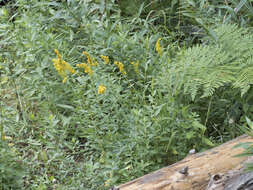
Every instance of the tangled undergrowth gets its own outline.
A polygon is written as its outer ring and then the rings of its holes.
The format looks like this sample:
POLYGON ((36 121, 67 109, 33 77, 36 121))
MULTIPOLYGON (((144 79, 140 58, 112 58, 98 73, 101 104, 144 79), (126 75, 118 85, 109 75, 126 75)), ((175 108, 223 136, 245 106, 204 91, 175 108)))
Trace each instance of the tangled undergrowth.
MULTIPOLYGON (((0 176, 3 184, 0 189, 31 189, 35 190, 58 189, 87 189, 102 190, 126 182, 184 158, 192 148, 202 151, 233 138, 241 133, 237 128, 245 122, 245 117, 251 114, 251 83, 244 80, 247 90, 241 95, 241 88, 235 89, 230 86, 232 79, 214 83, 205 82, 207 71, 211 66, 206 63, 214 64, 213 69, 221 67, 225 70, 214 79, 219 79, 226 74, 236 72, 237 61, 246 60, 251 64, 250 52, 232 61, 229 57, 230 49, 224 50, 226 41, 219 37, 219 30, 233 27, 234 32, 231 38, 238 37, 238 33, 243 32, 238 42, 245 40, 250 30, 239 29, 236 25, 224 25, 223 22, 241 22, 241 25, 251 25, 250 19, 242 21, 244 16, 238 12, 238 17, 223 17, 230 13, 214 3, 206 3, 202 5, 199 0, 194 4, 183 4, 155 1, 151 4, 146 1, 142 4, 137 3, 138 7, 137 11, 121 2, 110 0, 106 1, 76 0, 63 1, 35 0, 17 0, 0 8, 1 19, 0 26, 0 105, 1 109, 0 122, 2 151, 0 159, 4 164, 1 168, 0 176), (202 92, 206 89, 213 89, 207 96, 202 97, 202 92), (8 175, 14 170, 18 171, 16 176, 8 175), (210 59, 221 63, 217 67, 210 59), (175 7, 179 8, 179 12, 175 12, 175 7), (191 10, 196 10, 193 16, 191 10), (213 60, 213 55, 218 58, 213 60), (200 2, 201 8, 197 8, 200 2)), ((228 5, 244 12, 249 5, 246 2, 238 7, 236 3, 228 5)), ((252 77, 249 72, 241 76, 252 77)))

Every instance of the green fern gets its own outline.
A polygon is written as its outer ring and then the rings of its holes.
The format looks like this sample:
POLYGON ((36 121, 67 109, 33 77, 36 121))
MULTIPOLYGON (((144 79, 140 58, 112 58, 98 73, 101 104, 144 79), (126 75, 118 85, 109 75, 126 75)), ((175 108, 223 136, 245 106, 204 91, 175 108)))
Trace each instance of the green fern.
POLYGON ((181 88, 185 94, 190 94, 193 101, 197 95, 201 98, 205 97, 212 96, 218 88, 229 85, 231 87, 240 89, 242 97, 249 89, 251 84, 253 84, 253 34, 247 29, 243 28, 239 28, 235 25, 224 25, 217 27, 214 31, 219 39, 216 41, 211 38, 203 39, 208 42, 208 45, 198 45, 179 52, 176 57, 169 66, 169 80, 170 87, 181 91, 181 88))

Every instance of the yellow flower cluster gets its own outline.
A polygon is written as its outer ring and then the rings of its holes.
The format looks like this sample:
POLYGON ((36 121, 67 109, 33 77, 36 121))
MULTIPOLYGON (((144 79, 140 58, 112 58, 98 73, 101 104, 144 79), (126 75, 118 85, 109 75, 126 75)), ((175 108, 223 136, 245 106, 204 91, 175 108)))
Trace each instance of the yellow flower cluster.
POLYGON ((102 85, 101 84, 98 88, 98 94, 104 94, 106 90, 106 87, 102 85))
POLYGON ((88 52, 84 51, 83 50, 83 54, 87 57, 88 63, 90 66, 97 66, 98 64, 98 62, 97 61, 93 61, 95 60, 90 56, 88 52))
MULTIPOLYGON (((88 63, 77 64, 76 66, 80 68, 84 68, 84 72, 89 74, 90 75, 94 74, 93 73, 92 66, 97 66, 98 64, 98 62, 93 59, 88 52, 84 51, 81 53, 83 54, 87 57, 87 61, 88 63)), ((124 68, 124 64, 123 63, 118 61, 114 61, 114 63, 118 68, 123 75, 126 75, 126 72, 124 68)), ((102 55, 100 55, 100 57, 104 62, 105 64, 109 64, 110 61, 108 56, 102 55)), ((137 72, 135 73, 139 73, 138 69, 139 65, 139 64, 138 60, 136 63, 132 62, 130 63, 134 66, 134 70, 137 72)))
MULTIPOLYGON (((57 59, 53 59, 54 66, 57 71, 59 74, 59 75, 63 77, 63 82, 64 84, 67 80, 67 76, 68 72, 72 73, 73 75, 75 72, 75 71, 68 63, 63 60, 61 55, 57 49, 54 50, 57 56, 57 59)), ((85 63, 77 64, 76 66, 80 68, 83 68, 85 73, 92 75, 93 73, 92 66, 96 66, 99 64, 98 63, 95 59, 90 56, 88 52, 84 51, 81 53, 87 57, 87 63, 85 63)), ((114 63, 118 68, 120 72, 124 75, 126 75, 126 72, 124 68, 124 64, 123 63, 118 61, 114 61, 114 63)), ((99 85, 98 88, 98 94, 104 94, 106 91, 106 86, 102 85, 99 85)), ((135 62, 131 62, 130 64, 133 65, 134 69, 136 73, 139 73, 139 69, 138 71, 139 65, 139 61, 135 62)), ((156 44, 156 50, 161 56, 162 50, 159 43, 159 42, 161 39, 159 38, 156 44)), ((109 64, 110 61, 108 56, 102 55, 100 55, 101 59, 103 60, 105 64, 109 64)))
POLYGON ((57 49, 54 50, 57 56, 57 59, 54 59, 52 60, 55 68, 61 77, 62 76, 64 78, 62 82, 65 83, 67 80, 67 73, 69 72, 73 74, 75 73, 75 70, 66 62, 62 59, 61 55, 57 49))
POLYGON ((93 73, 93 71, 90 65, 85 64, 87 63, 83 63, 81 64, 77 64, 76 66, 80 68, 84 68, 84 72, 90 75, 94 74, 93 73))
POLYGON ((84 63, 75 65, 80 68, 84 68, 84 72, 90 75, 94 74, 93 73, 92 66, 97 66, 98 64, 98 62, 93 59, 89 54, 88 52, 84 51, 81 53, 84 54, 87 58, 87 60, 88 64, 84 63))
POLYGON ((102 60, 103 58, 104 63, 107 64, 109 63, 109 57, 107 56, 101 55, 102 56, 100 56, 102 60))
POLYGON ((156 43, 156 50, 159 55, 162 56, 162 52, 163 52, 161 45, 160 47, 160 42, 161 38, 159 38, 156 43))
POLYGON ((124 66, 122 62, 115 61, 114 63, 119 69, 120 71, 124 76, 126 73, 125 69, 124 71, 124 66))

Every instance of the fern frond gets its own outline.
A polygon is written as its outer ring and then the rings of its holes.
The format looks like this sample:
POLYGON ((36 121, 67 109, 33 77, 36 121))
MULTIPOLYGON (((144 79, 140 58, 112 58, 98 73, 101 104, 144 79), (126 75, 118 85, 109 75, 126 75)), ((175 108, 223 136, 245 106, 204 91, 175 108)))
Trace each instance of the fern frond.
POLYGON ((183 89, 184 94, 189 94, 194 101, 196 95, 200 93, 200 98, 214 95, 215 90, 226 85, 230 85, 241 90, 242 95, 248 91, 249 86, 253 84, 253 34, 248 30, 244 28, 239 28, 235 25, 222 25, 214 30, 218 38, 218 42, 211 39, 213 38, 205 39, 209 41, 209 45, 198 45, 187 49, 179 53, 176 58, 169 67, 170 82, 170 86, 172 86, 178 90, 183 89))

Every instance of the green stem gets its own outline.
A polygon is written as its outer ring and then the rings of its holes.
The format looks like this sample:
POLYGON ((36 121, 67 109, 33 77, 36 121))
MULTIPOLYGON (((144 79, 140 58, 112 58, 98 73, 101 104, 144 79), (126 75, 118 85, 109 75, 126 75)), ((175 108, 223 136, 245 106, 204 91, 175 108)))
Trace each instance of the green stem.
POLYGON ((209 118, 211 105, 212 100, 213 96, 210 98, 210 99, 208 107, 207 116, 206 117, 205 126, 206 126, 209 118))

